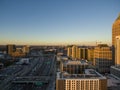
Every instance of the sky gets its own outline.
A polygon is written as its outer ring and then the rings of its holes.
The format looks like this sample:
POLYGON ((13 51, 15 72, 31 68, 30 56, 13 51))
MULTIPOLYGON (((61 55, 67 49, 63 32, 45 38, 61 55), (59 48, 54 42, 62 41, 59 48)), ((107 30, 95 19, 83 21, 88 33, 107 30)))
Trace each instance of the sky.
POLYGON ((112 25, 115 20, 118 16, 120 12, 120 0, 0 0, 0 45, 12 44, 16 44, 20 45, 24 44, 33 45, 49 45, 47 44, 56 45, 70 44, 89 45, 96 44, 96 42, 111 44, 112 32, 112 25))

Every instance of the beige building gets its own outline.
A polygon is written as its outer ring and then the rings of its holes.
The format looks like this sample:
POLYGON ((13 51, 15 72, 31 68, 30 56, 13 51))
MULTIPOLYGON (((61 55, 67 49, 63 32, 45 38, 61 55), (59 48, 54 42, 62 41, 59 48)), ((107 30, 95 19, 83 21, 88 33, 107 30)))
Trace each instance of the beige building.
POLYGON ((68 57, 72 57, 72 47, 70 46, 68 47, 67 48, 67 55, 68 57))
POLYGON ((22 50, 23 48, 23 53, 29 53, 29 47, 30 46, 27 45, 23 46, 22 50))
POLYGON ((115 46, 115 65, 120 65, 120 36, 116 36, 116 38, 115 43, 116 41, 115 46))
POLYGON ((111 74, 112 75, 116 78, 119 78, 120 81, 120 13, 119 15, 113 24, 112 31, 112 38, 113 52, 113 60, 115 60, 115 66, 111 66, 111 72, 110 70, 111 74))
POLYGON ((112 41, 113 51, 113 55, 112 53, 113 57, 112 57, 114 61, 114 65, 116 63, 115 60, 115 46, 116 36, 119 36, 120 34, 120 13, 119 15, 115 21, 114 22, 112 28, 112 41))
POLYGON ((10 44, 8 45, 7 46, 7 54, 12 55, 12 52, 13 54, 16 50, 16 46, 11 44, 10 44))
POLYGON ((80 58, 80 51, 78 47, 79 46, 74 45, 73 46, 69 46, 67 49, 67 56, 75 60, 80 58))
POLYGON ((63 73, 57 73, 56 86, 56 90, 107 90, 107 79, 95 71, 91 69, 87 69, 86 71, 85 69, 85 74, 69 74, 65 72, 63 73))
POLYGON ((88 60, 93 61, 94 59, 94 48, 88 48, 88 60))
POLYGON ((75 45, 72 46, 67 48, 67 56, 72 58, 73 60, 77 60, 80 59, 78 60, 84 59, 88 59, 88 48, 84 47, 79 47, 75 45))
POLYGON ((88 68, 88 64, 86 60, 69 60, 65 61, 61 61, 60 66, 60 71, 63 72, 68 72, 70 74, 80 74, 84 73, 84 69, 87 69, 88 68))
POLYGON ((120 34, 120 13, 119 15, 113 24, 112 29, 112 45, 116 46, 115 45, 115 40, 116 36, 119 36, 120 34))
POLYGON ((88 48, 84 47, 79 47, 80 57, 78 58, 83 59, 88 59, 88 48))
POLYGON ((113 63, 112 58, 112 48, 110 47, 106 44, 97 44, 99 45, 95 47, 94 52, 94 65, 96 66, 96 70, 100 72, 101 73, 106 73, 110 72, 110 67, 112 64, 113 63))
POLYGON ((79 50, 77 46, 75 45, 73 45, 72 48, 72 59, 77 59, 78 57, 79 50))

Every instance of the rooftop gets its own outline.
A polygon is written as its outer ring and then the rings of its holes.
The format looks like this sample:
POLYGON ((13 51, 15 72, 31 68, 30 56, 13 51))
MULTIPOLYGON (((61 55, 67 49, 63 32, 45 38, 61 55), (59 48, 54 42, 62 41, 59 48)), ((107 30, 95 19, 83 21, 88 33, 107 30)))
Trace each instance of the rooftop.
POLYGON ((63 73, 59 72, 57 74, 57 78, 60 79, 105 79, 107 78, 103 76, 94 70, 92 69, 86 69, 85 72, 85 74, 70 74, 66 72, 61 72, 63 73))
POLYGON ((120 20, 120 12, 119 14, 116 20, 120 20))
POLYGON ((87 60, 68 60, 63 62, 64 66, 69 65, 88 65, 87 60))
POLYGON ((116 86, 120 85, 120 81, 112 76, 113 75, 109 75, 107 76, 108 84, 107 82, 108 86, 107 84, 108 87, 116 86))
POLYGON ((119 71, 120 71, 120 65, 116 66, 111 66, 111 68, 113 68, 119 71))

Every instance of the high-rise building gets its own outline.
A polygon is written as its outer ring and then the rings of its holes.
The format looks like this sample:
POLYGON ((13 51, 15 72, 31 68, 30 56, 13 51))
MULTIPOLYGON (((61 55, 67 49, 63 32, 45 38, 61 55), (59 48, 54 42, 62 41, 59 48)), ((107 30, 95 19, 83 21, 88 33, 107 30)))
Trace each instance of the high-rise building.
POLYGON ((114 62, 115 65, 115 46, 116 36, 119 36, 120 34, 120 13, 119 15, 115 21, 114 22, 112 28, 112 58, 114 62))
POLYGON ((11 44, 9 45, 7 45, 7 54, 12 55, 12 52, 13 54, 16 50, 16 46, 11 44))
MULTIPOLYGON (((78 46, 75 45, 67 47, 67 56, 73 59, 73 60, 77 60, 86 59, 88 60, 88 47, 82 46, 78 46)), ((90 59, 93 58, 93 49, 90 49, 89 52, 89 57, 90 59)))
POLYGON ((75 59, 77 58, 78 47, 75 45, 73 45, 72 48, 72 58, 75 59))
POLYGON ((68 47, 67 48, 67 55, 68 57, 72 57, 72 47, 70 46, 68 47))
POLYGON ((112 48, 110 47, 106 44, 97 44, 99 45, 95 47, 94 52, 94 65, 96 66, 96 70, 102 73, 106 73, 110 72, 110 67, 112 64, 113 63, 112 58, 112 48))
POLYGON ((88 48, 88 60, 92 61, 93 63, 94 57, 94 48, 88 48))
POLYGON ((110 73, 111 71, 111 75, 115 76, 114 77, 119 79, 120 81, 120 13, 119 15, 113 24, 112 31, 112 38, 113 52, 113 60, 115 60, 114 64, 115 62, 115 66, 111 66, 110 73))
POLYGON ((69 74, 65 72, 61 73, 59 73, 61 72, 57 73, 56 84, 56 90, 107 90, 107 81, 106 77, 103 76, 97 72, 91 69, 87 69, 86 71, 85 69, 85 74, 69 74))
POLYGON ((113 24, 112 29, 112 45, 115 46, 115 41, 117 40, 115 40, 117 35, 118 37, 120 34, 120 13, 119 15, 113 24))
POLYGON ((116 41, 115 46, 115 65, 120 65, 120 36, 116 36, 116 38, 115 43, 116 41))
POLYGON ((83 59, 88 59, 88 48, 84 47, 79 47, 80 55, 80 57, 78 58, 83 59))
POLYGON ((79 50, 78 46, 74 45, 70 46, 68 46, 67 49, 67 56, 73 59, 74 60, 80 59, 80 48, 79 50))

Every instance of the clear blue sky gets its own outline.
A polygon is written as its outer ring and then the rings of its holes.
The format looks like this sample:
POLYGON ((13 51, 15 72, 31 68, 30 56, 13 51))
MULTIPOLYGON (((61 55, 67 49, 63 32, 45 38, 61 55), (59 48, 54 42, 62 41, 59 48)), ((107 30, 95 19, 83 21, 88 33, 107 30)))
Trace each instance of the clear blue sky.
POLYGON ((0 0, 0 44, 33 44, 37 45, 46 44, 89 44, 94 43, 95 45, 95 41, 100 41, 104 43, 111 43, 111 35, 112 25, 115 20, 117 17, 120 11, 120 0, 0 0))

